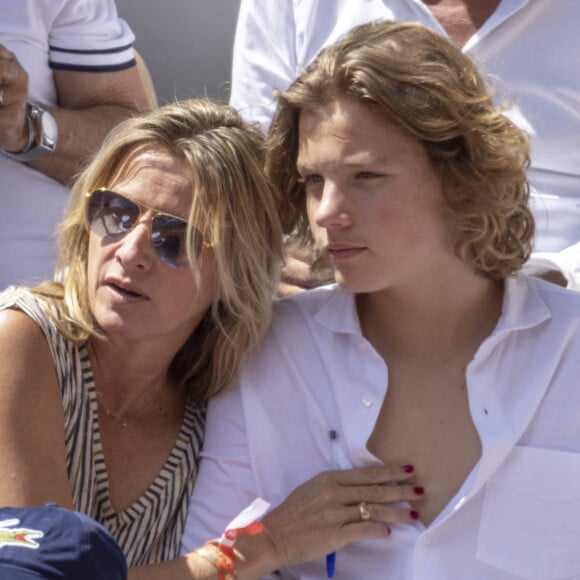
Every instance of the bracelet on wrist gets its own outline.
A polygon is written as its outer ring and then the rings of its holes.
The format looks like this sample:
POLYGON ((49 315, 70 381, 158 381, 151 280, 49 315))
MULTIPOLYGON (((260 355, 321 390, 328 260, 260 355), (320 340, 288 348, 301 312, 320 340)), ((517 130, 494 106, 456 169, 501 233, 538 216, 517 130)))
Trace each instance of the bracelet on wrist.
POLYGON ((221 549, 217 541, 207 542, 207 543, 196 551, 197 554, 209 562, 218 571, 218 580, 235 580, 235 559, 233 549, 221 549))
POLYGON ((234 545, 239 535, 244 534, 252 536, 262 532, 266 529, 256 518, 262 516, 270 505, 259 497, 235 518, 228 526, 226 530, 219 540, 213 540, 208 542, 195 552, 214 566, 218 573, 218 580, 235 580, 235 558, 234 545))

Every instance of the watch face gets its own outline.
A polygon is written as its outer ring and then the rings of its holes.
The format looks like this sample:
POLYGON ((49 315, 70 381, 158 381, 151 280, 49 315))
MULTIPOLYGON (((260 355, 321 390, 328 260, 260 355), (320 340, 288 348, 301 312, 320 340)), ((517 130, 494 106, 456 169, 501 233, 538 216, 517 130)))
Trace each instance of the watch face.
POLYGON ((55 120, 51 114, 46 111, 42 111, 40 116, 41 136, 39 146, 47 149, 52 152, 56 146, 58 135, 58 127, 55 120))
POLYGON ((34 137, 24 151, 15 153, 0 151, 0 155, 19 162, 29 162, 55 150, 58 138, 58 127, 56 121, 49 112, 45 111, 39 106, 28 101, 26 116, 30 134, 34 137))

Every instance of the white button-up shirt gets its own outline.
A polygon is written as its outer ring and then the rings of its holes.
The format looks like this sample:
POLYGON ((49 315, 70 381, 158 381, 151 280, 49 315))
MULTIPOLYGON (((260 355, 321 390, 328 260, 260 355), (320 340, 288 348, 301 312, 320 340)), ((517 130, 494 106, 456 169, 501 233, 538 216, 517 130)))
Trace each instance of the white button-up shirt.
MULTIPOLYGON (((391 537, 354 543, 337 552, 335 579, 437 580, 580 579, 580 295, 521 275, 507 281, 502 314, 494 332, 483 342, 467 369, 467 387, 472 418, 482 442, 482 457, 452 500, 428 528, 420 523, 392 526, 391 537)), ((331 286, 277 302, 273 323, 259 353, 247 365, 239 386, 210 404, 204 455, 189 513, 183 544, 185 552, 221 534, 228 521, 258 495, 275 505, 283 501, 295 487, 323 470, 378 464, 366 447, 388 387, 388 372, 385 363, 361 334, 353 295, 331 286)), ((325 561, 321 559, 280 571, 283 578, 326 578, 325 561)))

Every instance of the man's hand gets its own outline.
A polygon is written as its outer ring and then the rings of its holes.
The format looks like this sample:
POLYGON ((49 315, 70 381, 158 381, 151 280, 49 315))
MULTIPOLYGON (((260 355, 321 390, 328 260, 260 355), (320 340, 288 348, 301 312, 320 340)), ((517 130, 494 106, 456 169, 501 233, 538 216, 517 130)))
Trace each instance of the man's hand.
POLYGON ((285 261, 282 271, 282 279, 278 289, 278 296, 281 297, 296 294, 308 289, 332 282, 334 279, 332 269, 328 267, 312 270, 312 266, 316 260, 316 256, 314 250, 309 247, 303 246, 292 240, 285 243, 285 261))
POLYGON ((28 96, 28 75, 14 54, 0 44, 0 95, 1 99, 0 108, 0 150, 12 152, 18 152, 24 149, 28 142, 28 130, 25 119, 26 103, 28 96))

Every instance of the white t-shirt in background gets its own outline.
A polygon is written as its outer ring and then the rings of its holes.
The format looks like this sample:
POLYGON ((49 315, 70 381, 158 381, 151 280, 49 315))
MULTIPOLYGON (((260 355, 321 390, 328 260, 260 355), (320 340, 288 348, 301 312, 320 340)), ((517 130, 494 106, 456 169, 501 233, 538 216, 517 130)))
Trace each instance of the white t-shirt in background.
MULTIPOLYGON (((119 18, 114 0, 0 0, 0 43, 15 54, 29 76, 29 99, 43 106, 57 106, 57 97, 52 71, 56 68, 77 71, 105 72, 125 69, 135 64, 133 50, 134 35, 125 21, 119 18)), ((0 197, 2 204, 0 215, 0 290, 11 284, 27 283, 31 284, 53 278, 56 255, 56 225, 61 221, 69 190, 60 183, 25 164, 0 156, 0 197)))

